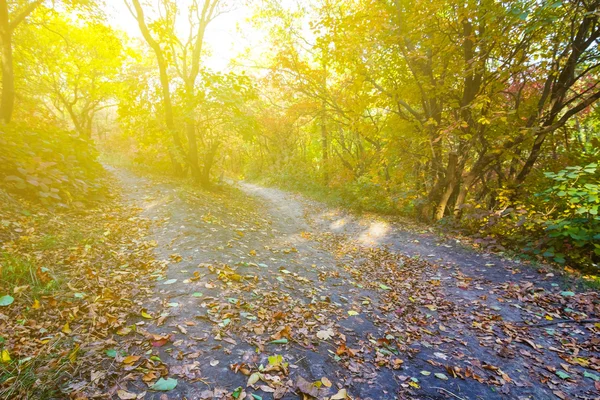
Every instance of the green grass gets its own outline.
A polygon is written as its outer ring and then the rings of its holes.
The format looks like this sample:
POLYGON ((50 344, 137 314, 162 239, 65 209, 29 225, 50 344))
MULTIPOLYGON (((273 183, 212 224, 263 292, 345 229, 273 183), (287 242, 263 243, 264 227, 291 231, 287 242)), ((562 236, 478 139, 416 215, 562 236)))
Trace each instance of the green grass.
POLYGON ((0 287, 11 292, 14 287, 29 285, 31 288, 31 292, 34 297, 52 292, 59 284, 57 277, 52 275, 50 270, 47 271, 50 275, 52 279, 48 283, 43 283, 39 278, 37 272, 37 266, 25 258, 4 252, 0 252, 0 260, 1 272, 0 279, 0 287))
POLYGON ((5 399, 21 398, 50 399, 62 398, 66 395, 60 392, 60 384, 66 376, 66 370, 70 368, 70 364, 68 356, 64 356, 57 362, 55 361, 59 351, 59 347, 63 345, 65 339, 61 338, 49 345, 47 354, 28 359, 14 360, 7 364, 3 364, 0 370, 0 398, 5 399), (53 365, 48 369, 50 360, 54 360, 53 365))

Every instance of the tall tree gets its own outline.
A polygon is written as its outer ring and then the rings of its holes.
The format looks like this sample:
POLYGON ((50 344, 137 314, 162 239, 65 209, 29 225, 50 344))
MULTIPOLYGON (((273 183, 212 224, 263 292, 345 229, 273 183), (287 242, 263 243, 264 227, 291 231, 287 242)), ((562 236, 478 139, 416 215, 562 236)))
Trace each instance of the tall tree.
POLYGON ((20 35, 19 47, 23 61, 29 63, 27 82, 23 86, 30 87, 29 94, 59 118, 65 117, 80 135, 88 138, 92 136, 92 129, 95 115, 102 110, 115 105, 119 76, 125 55, 122 41, 111 28, 96 20, 70 18, 52 10, 41 9, 40 15, 33 16, 32 23, 20 35), (35 42, 36 46, 32 48, 30 44, 35 42))
POLYGON ((159 7, 162 16, 153 25, 158 34, 156 40, 152 35, 145 20, 144 11, 139 0, 131 0, 133 7, 126 3, 137 21, 143 36, 156 55, 159 68, 167 126, 173 133, 174 142, 177 148, 181 149, 181 153, 186 155, 185 159, 190 168, 193 179, 205 186, 210 183, 204 179, 200 171, 198 156, 197 133, 197 119, 194 113, 196 104, 202 96, 197 91, 196 82, 201 69, 201 60, 206 30, 211 21, 219 15, 221 11, 219 7, 223 4, 223 0, 192 0, 187 10, 187 23, 189 27, 187 38, 182 41, 178 36, 176 21, 181 12, 176 2, 169 0, 159 0, 159 7), (183 150, 181 140, 173 119, 173 108, 170 90, 170 82, 168 73, 169 63, 173 66, 184 84, 184 112, 187 143, 187 154, 183 150), (165 56, 168 50, 169 57, 165 56))
POLYGON ((13 34, 16 28, 38 7, 43 3, 43 0, 37 0, 29 2, 18 2, 9 8, 8 0, 0 0, 0 40, 2 48, 2 92, 0 100, 0 121, 7 123, 11 121, 14 108, 15 96, 15 83, 13 53, 13 34))
POLYGON ((139 1, 140 0, 131 0, 132 5, 126 0, 125 1, 127 7, 138 23, 139 28, 144 38, 155 54, 159 70, 160 81, 162 92, 162 97, 166 127, 172 137, 175 150, 170 148, 169 153, 175 174, 178 175, 183 175, 183 168, 180 161, 186 158, 179 132, 175 126, 173 112, 173 108, 171 96, 170 81, 168 71, 168 66, 163 49, 159 43, 153 36, 148 27, 145 17, 144 10, 139 1))

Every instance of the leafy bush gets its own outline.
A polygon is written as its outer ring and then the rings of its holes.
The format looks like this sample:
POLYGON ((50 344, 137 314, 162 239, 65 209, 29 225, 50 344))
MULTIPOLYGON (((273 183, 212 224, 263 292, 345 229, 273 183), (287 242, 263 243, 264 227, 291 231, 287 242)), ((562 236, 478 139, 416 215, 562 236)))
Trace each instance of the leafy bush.
POLYGON ((8 192, 47 204, 66 205, 74 202, 92 199, 103 190, 99 179, 102 175, 103 168, 97 161, 97 153, 91 142, 76 134, 52 128, 32 128, 14 125, 5 125, 0 127, 0 187, 8 192))
POLYGON ((538 195, 543 198, 544 202, 553 206, 554 210, 549 218, 543 222, 547 236, 547 248, 543 254, 548 257, 553 257, 556 262, 564 262, 566 257, 585 264, 598 262, 600 258, 600 218, 599 214, 600 200, 600 186, 597 172, 598 168, 597 163, 592 163, 585 166, 572 166, 556 173, 546 172, 545 175, 554 182, 553 186, 538 195))
MULTIPOLYGON (((523 203, 493 211, 482 208, 476 208, 468 212, 460 222, 460 229, 475 237, 475 242, 491 250, 519 249, 523 255, 529 254, 546 258, 560 264, 566 264, 584 270, 596 270, 600 261, 600 181, 598 163, 590 163, 583 166, 572 166, 555 173, 549 172, 544 173, 545 182, 539 182, 547 188, 534 195, 527 198, 523 203)), ((507 197, 501 192, 498 197, 507 197)))

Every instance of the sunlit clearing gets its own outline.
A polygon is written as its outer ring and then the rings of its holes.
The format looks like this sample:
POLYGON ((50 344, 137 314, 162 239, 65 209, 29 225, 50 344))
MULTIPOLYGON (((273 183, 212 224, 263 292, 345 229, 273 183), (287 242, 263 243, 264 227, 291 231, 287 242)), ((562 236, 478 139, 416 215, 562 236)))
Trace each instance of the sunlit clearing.
POLYGON ((380 243, 383 238, 389 233, 390 229, 390 225, 388 223, 381 221, 370 223, 369 228, 361 233, 359 237, 359 241, 366 244, 375 244, 380 243))

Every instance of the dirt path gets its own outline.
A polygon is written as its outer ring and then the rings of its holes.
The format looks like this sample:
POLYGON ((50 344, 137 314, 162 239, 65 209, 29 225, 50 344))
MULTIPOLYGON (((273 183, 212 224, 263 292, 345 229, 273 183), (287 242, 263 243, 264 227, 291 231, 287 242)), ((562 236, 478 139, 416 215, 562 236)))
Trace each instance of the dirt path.
MULTIPOLYGON (((158 278, 149 302, 138 305, 148 316, 135 321, 143 338, 126 351, 159 357, 162 375, 179 379, 176 389, 166 393, 169 398, 256 398, 299 398, 300 392, 320 398, 334 396, 365 399, 415 398, 420 399, 502 399, 599 398, 594 379, 600 379, 599 326, 592 323, 555 324, 558 320, 591 319, 598 317, 600 306, 597 292, 573 293, 547 271, 541 273, 520 264, 470 251, 428 233, 413 233, 386 221, 360 220, 284 192, 247 183, 238 184, 244 194, 235 190, 205 194, 115 171, 132 203, 144 209, 144 216, 156 222, 152 236, 158 257, 169 263, 167 275, 158 278), (323 381, 320 389, 309 383, 323 381), (523 327, 526 322, 540 326, 523 327)), ((145 388, 145 383, 132 378, 127 389, 138 393, 145 388)), ((161 394, 149 391, 145 398, 160 398, 161 394)))

